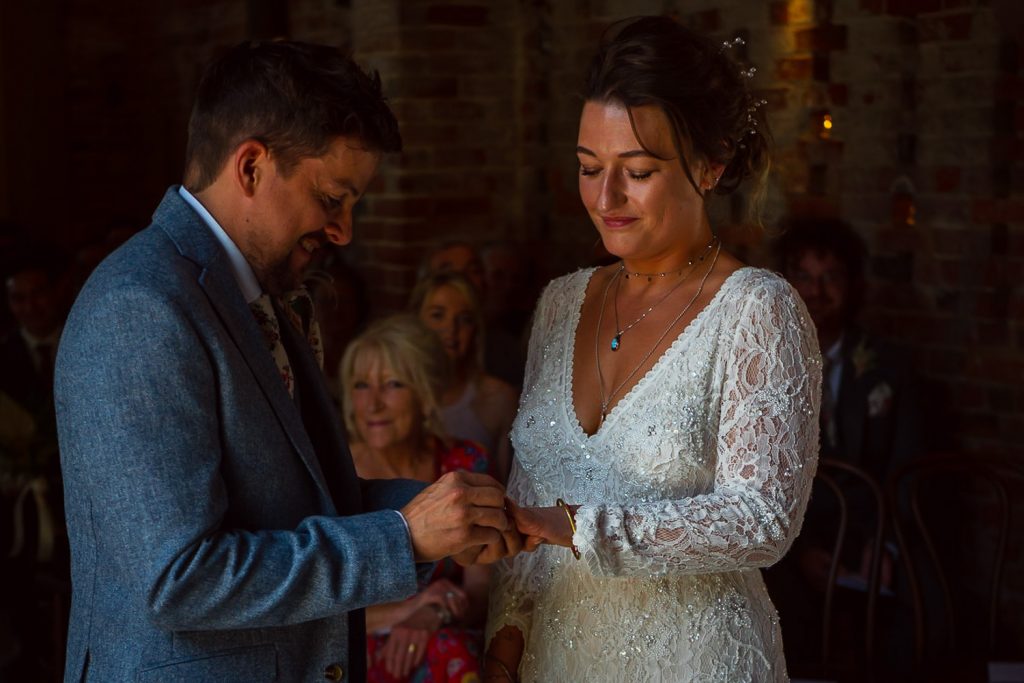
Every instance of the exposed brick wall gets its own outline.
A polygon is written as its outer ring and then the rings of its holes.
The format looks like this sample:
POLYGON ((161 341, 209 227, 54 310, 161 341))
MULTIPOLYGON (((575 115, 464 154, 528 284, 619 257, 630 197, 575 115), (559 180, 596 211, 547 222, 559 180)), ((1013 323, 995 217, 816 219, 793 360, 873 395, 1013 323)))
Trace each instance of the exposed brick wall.
MULTIPOLYGON (((530 245, 540 266, 553 276, 589 261, 596 235, 578 200, 574 151, 583 71, 608 22, 639 13, 667 13, 718 38, 746 35, 745 59, 759 68, 752 84, 766 101, 778 148, 767 222, 784 212, 843 216, 868 242, 871 253, 867 323, 885 338, 913 347, 916 365, 946 410, 933 425, 951 449, 1024 457, 1024 179, 1023 11, 1018 0, 516 0, 295 0, 287 3, 220 0, 161 3, 38 0, 33 3, 0 3, 0 216, 73 245, 98 236, 118 217, 141 226, 166 186, 180 178, 188 110, 203 64, 220 48, 248 37, 255 30, 351 47, 360 61, 380 70, 404 133, 406 152, 386 161, 373 191, 359 209, 353 257, 367 276, 379 310, 400 308, 426 248, 442 238, 464 238, 478 243, 506 237, 530 245), (826 137, 820 124, 827 113, 835 125, 826 137)), ((763 263, 763 242, 740 225, 742 201, 717 200, 712 214, 751 261, 763 263)), ((1024 574, 1018 552, 1010 573, 1012 599, 1022 604, 1024 574)))
MULTIPOLYGON (((872 248, 869 323, 886 337, 915 346, 920 370, 949 396, 951 447, 1024 454, 1019 428, 1024 425, 1024 294, 1019 284, 1024 273, 1024 140, 1024 81, 1021 77, 1020 10, 1014 2, 966 3, 949 0, 778 0, 762 3, 718 0, 523 2, 495 3, 478 0, 304 1, 288 3, 283 26, 291 36, 353 47, 358 59, 380 70, 402 124, 407 151, 388 162, 360 212, 355 251, 386 308, 400 306, 425 248, 443 237, 460 237, 478 242, 509 237, 532 245, 552 276, 588 260, 596 236, 577 200, 574 149, 583 71, 605 24, 636 12, 667 12, 717 37, 747 35, 746 60, 760 68, 752 84, 767 101, 779 150, 768 222, 783 211, 840 215, 853 223, 872 248), (836 125, 826 138, 819 124, 827 113, 836 125)), ((225 0, 160 7, 120 0, 102 4, 52 1, 27 10, 4 5, 0 123, 4 129, 2 214, 72 244, 100 233, 117 217, 144 223, 164 187, 180 178, 186 116, 201 67, 218 48, 244 39, 253 26, 252 2, 225 0), (13 25, 54 27, 56 48, 20 35, 13 25)), ((739 218, 736 203, 718 201, 713 214, 726 224, 739 218)), ((758 245, 747 239, 747 254, 759 261, 758 245)))
MULTIPOLYGON (((546 102, 548 140, 546 199, 551 223, 547 239, 574 247, 577 264, 586 260, 593 234, 576 198, 573 151, 580 103, 564 94, 577 91, 601 28, 610 21, 646 11, 673 14, 686 23, 723 39, 738 34, 748 38, 743 58, 759 68, 752 84, 766 101, 777 144, 777 163, 766 220, 769 228, 781 212, 843 217, 866 239, 871 254, 866 324, 882 337, 910 348, 933 405, 928 428, 937 449, 1024 458, 1024 307, 1024 200, 1020 191, 1024 180, 1024 81, 1020 74, 1022 9, 1012 3, 966 3, 949 0, 789 0, 765 3, 714 0, 644 3, 605 1, 561 4, 539 10, 553 37, 549 88, 559 95, 546 102), (835 125, 826 135, 821 125, 826 113, 835 125)), ((755 263, 767 263, 764 240, 740 225, 742 203, 716 201, 711 213, 735 245, 755 263)), ((1011 547, 1005 601, 1024 605, 1024 568, 1020 542, 1011 547)), ((1003 632, 1023 636, 1024 622, 1010 618, 1003 632)))
MULTIPOLYGON (((871 247, 868 323, 884 337, 914 347, 920 371, 947 397, 949 448, 980 452, 1012 452, 1024 457, 1024 443, 1016 437, 1024 419, 1024 291, 1021 286, 1024 203, 1020 198, 1024 88, 1018 72, 1020 46, 999 32, 998 7, 946 1, 793 0, 767 3, 700 1, 637 4, 609 1, 548 4, 536 9, 553 37, 549 89, 563 96, 546 99, 547 171, 548 240, 576 246, 578 263, 585 260, 593 233, 577 204, 573 151, 580 102, 564 94, 577 91, 600 30, 607 22, 646 10, 671 13, 684 22, 721 37, 746 35, 745 59, 760 68, 752 84, 766 98, 779 152, 768 224, 781 212, 840 216, 851 222, 871 247), (827 113, 835 126, 826 136, 820 124, 827 113)), ((713 215, 727 223, 740 217, 733 206, 720 201, 713 215)), ((746 250, 755 261, 765 260, 755 243, 746 250)))
POLYGON ((361 264, 378 296, 377 306, 383 310, 403 307, 419 262, 440 236, 478 243, 506 236, 521 222, 525 180, 521 143, 530 117, 523 114, 518 61, 522 27, 519 3, 466 2, 383 2, 366 0, 352 5, 353 36, 357 59, 380 71, 402 128, 404 150, 400 157, 385 162, 373 193, 366 198, 357 227, 361 264))
MULTIPOLYGON (((953 448, 1024 453, 1018 430, 1024 423, 1024 295, 1019 284, 1024 270, 1024 141, 1020 44, 1002 29, 1020 31, 1019 9, 1011 2, 965 3, 948 0, 777 0, 765 3, 714 0, 491 3, 480 0, 353 1, 304 0, 288 4, 283 27, 294 37, 351 46, 360 60, 380 70, 402 124, 407 151, 386 163, 378 183, 360 211, 355 252, 387 309, 400 306, 425 248, 442 238, 460 237, 478 242, 509 237, 530 244, 552 276, 589 260, 595 236, 577 198, 574 153, 583 72, 604 25, 637 12, 666 12, 717 37, 746 34, 745 58, 760 69, 752 83, 766 100, 779 148, 768 222, 783 211, 840 215, 853 223, 872 248, 869 324, 885 336, 915 346, 920 369, 949 399, 953 448), (827 113, 836 125, 826 138, 819 124, 827 113)), ((144 222, 164 187, 180 178, 186 116, 202 66, 218 48, 242 40, 254 26, 253 2, 222 0, 169 8, 114 1, 103 4, 53 1, 28 9, 5 6, 2 94, 4 216, 73 244, 102 233, 113 220, 144 222), (10 27, 53 25, 58 47, 44 47, 10 27)), ((717 201, 712 213, 726 225, 740 217, 736 203, 717 201)), ((762 257, 747 234, 745 252, 756 261, 762 257)))

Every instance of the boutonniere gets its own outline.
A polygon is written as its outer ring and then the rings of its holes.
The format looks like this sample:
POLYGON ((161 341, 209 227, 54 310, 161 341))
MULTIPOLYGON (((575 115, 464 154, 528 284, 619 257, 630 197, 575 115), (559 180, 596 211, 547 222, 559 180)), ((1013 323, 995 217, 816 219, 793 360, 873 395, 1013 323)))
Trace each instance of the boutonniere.
POLYGON ((883 381, 873 387, 867 398, 868 410, 869 417, 877 417, 886 413, 890 410, 893 396, 893 389, 888 383, 883 381))
POLYGON ((858 344, 853 351, 851 359, 855 372, 855 377, 859 379, 867 372, 875 367, 877 359, 876 353, 873 349, 869 349, 866 344, 866 339, 862 336, 858 344))

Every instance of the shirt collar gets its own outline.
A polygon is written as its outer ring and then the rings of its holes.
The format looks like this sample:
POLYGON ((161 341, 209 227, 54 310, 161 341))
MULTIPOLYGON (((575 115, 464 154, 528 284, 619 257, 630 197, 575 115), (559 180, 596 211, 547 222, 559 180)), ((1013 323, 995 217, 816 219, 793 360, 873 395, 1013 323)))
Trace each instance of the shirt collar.
POLYGON ((63 326, 60 326, 51 333, 43 337, 36 337, 23 328, 19 328, 19 333, 29 348, 34 350, 41 345, 47 345, 56 346, 60 338, 63 326))
POLYGON ((253 303, 262 293, 262 289, 250 265, 235 243, 198 199, 183 186, 179 186, 178 191, 183 200, 191 206, 209 228, 226 252, 232 272, 243 294, 247 303, 253 303))

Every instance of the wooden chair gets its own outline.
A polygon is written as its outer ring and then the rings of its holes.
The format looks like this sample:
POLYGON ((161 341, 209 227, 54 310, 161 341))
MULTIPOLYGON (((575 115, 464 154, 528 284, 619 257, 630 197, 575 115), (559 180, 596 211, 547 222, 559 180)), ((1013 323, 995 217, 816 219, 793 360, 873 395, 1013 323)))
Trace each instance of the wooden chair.
POLYGON ((819 675, 814 678, 793 678, 794 682, 823 683, 839 680, 850 680, 851 674, 859 680, 871 680, 875 661, 876 617, 880 578, 880 569, 886 517, 884 498, 881 487, 875 479, 862 469, 846 462, 832 459, 820 459, 817 478, 835 499, 836 509, 835 531, 821 615, 821 646, 818 665, 819 675), (839 573, 844 549, 850 539, 850 517, 849 502, 853 488, 866 493, 874 509, 874 520, 868 540, 871 548, 871 559, 865 592, 863 650, 855 652, 847 650, 842 658, 835 642, 837 592, 841 590, 839 573), (851 657, 858 663, 856 674, 847 670, 851 657))
POLYGON ((1004 585, 1005 561, 1011 526, 1010 487, 1014 478, 1024 475, 1020 466, 998 460, 956 455, 946 455, 914 461, 895 473, 886 486, 888 504, 910 584, 914 614, 914 647, 917 672, 931 681, 987 681, 986 664, 995 656, 1024 659, 1024 652, 1000 641, 1000 598, 1004 585), (970 599, 972 594, 984 599, 970 599))
POLYGON ((843 546, 847 537, 848 514, 846 494, 835 478, 835 474, 842 473, 855 480, 870 493, 875 505, 875 524, 870 540, 872 551, 868 578, 865 623, 865 661, 869 669, 874 664, 875 621, 879 588, 880 569, 886 517, 884 498, 881 487, 867 472, 846 462, 830 459, 822 459, 819 463, 819 477, 835 492, 840 504, 840 518, 825 597, 823 624, 822 661, 827 664, 831 661, 832 651, 831 633, 834 601, 843 546))
MULTIPOLYGON (((62 522, 54 513, 52 499, 55 494, 45 479, 36 477, 20 481, 14 489, 0 518, 11 526, 10 533, 3 536, 4 546, 0 549, 12 573, 8 580, 17 581, 17 586, 7 588, 20 592, 18 608, 12 615, 20 629, 21 648, 18 653, 21 659, 15 662, 0 662, 0 670, 6 664, 20 668, 15 677, 20 679, 28 674, 20 669, 32 669, 33 680, 59 681, 63 679, 63 667, 70 599, 70 582, 67 569, 66 536, 62 522)), ((8 674, 0 671, 0 679, 8 674)))

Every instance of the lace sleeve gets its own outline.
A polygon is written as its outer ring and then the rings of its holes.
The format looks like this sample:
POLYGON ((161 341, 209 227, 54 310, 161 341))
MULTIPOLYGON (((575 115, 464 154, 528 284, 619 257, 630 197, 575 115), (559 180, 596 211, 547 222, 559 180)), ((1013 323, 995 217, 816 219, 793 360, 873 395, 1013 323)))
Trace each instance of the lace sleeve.
POLYGON ((594 574, 619 576, 717 572, 768 566, 782 557, 799 531, 817 464, 821 363, 816 337, 803 304, 789 285, 775 276, 753 288, 741 305, 735 325, 729 325, 731 340, 723 336, 721 343, 729 346, 721 384, 721 401, 714 486, 712 492, 684 499, 629 506, 583 506, 577 512, 577 533, 573 539, 594 574))
MULTIPOLYGON (((534 596, 543 588, 539 584, 541 572, 537 571, 537 564, 542 553, 520 553, 517 557, 497 563, 490 594, 485 644, 489 645, 491 638, 506 625, 514 626, 522 632, 524 638, 528 638, 534 603, 534 596)), ((529 344, 522 396, 526 395, 537 382, 547 338, 555 321, 550 303, 552 288, 550 284, 540 298, 534 313, 529 344)), ((529 483, 529 478, 525 476, 517 461, 513 461, 506 492, 508 497, 524 505, 539 505, 538 494, 529 483)))

